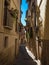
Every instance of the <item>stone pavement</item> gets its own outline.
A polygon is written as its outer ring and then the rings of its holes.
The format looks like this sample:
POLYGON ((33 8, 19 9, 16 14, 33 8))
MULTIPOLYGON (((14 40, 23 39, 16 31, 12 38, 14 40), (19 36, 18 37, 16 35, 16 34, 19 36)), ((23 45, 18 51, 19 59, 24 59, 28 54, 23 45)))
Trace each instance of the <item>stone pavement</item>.
POLYGON ((19 53, 16 59, 15 60, 13 65, 37 65, 37 64, 28 54, 25 48, 25 46, 20 46, 19 51, 19 53))

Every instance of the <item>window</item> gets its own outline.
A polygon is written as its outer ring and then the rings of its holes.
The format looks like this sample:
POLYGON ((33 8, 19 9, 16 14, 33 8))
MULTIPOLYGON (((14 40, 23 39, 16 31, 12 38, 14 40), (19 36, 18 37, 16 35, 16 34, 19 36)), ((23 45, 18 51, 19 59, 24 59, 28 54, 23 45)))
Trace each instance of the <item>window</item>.
POLYGON ((18 32, 21 32, 21 27, 19 22, 18 27, 18 32))
POLYGON ((4 39, 4 46, 6 49, 8 42, 8 37, 7 35, 4 39))
POLYGON ((17 22, 18 22, 16 18, 15 30, 17 33, 17 30, 18 26, 17 28, 18 24, 17 22))
POLYGON ((15 30, 16 32, 20 32, 21 28, 19 23, 17 22, 19 21, 16 21, 16 25, 15 28, 16 26, 15 30))
POLYGON ((33 38, 33 31, 31 26, 29 29, 29 34, 30 38, 33 38))
POLYGON ((6 6, 10 5, 10 0, 5 0, 4 6, 5 5, 6 6))
POLYGON ((11 15, 8 7, 10 5, 8 5, 10 2, 10 0, 9 1, 5 0, 4 5, 4 18, 3 23, 4 27, 9 28, 7 29, 12 29, 13 25, 13 19, 11 15))
POLYGON ((17 39, 15 39, 15 56, 16 58, 18 48, 17 41, 17 39))
POLYGON ((21 25, 19 25, 19 32, 21 32, 21 25))

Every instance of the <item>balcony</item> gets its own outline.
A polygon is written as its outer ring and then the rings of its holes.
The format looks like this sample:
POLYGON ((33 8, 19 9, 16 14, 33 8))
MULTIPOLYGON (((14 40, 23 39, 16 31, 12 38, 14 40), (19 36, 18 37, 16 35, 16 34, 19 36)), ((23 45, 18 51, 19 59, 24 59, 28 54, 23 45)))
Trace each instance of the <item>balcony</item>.
POLYGON ((18 10, 13 8, 9 9, 7 5, 6 6, 5 4, 7 4, 7 2, 11 1, 9 0, 5 0, 5 2, 4 7, 4 20, 3 24, 5 28, 12 29, 13 27, 13 21, 17 19, 18 19, 18 10))

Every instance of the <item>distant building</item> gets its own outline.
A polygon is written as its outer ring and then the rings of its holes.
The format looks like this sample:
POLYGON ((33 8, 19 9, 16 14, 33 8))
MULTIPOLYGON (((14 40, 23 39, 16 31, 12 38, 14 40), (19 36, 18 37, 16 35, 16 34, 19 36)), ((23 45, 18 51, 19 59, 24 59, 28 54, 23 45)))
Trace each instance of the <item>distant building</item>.
MULTIPOLYGON (((43 22, 42 20, 42 22, 44 26, 43 28, 44 30, 43 34, 44 34, 43 38, 42 39, 43 44, 42 45, 42 52, 41 59, 42 65, 49 65, 49 0, 46 0, 42 3, 47 3, 43 5, 45 5, 45 8, 42 6, 45 10, 45 17, 43 22)), ((41 10, 42 12, 42 9, 41 10)))

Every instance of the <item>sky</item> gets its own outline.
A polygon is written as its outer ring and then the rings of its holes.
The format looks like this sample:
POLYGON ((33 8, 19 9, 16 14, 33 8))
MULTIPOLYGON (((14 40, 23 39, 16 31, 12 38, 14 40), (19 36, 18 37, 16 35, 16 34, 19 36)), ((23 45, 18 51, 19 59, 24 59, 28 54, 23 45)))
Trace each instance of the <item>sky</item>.
MULTIPOLYGON (((26 15, 26 11, 28 8, 28 3, 27 5, 26 0, 22 0, 22 2, 21 9, 23 13, 22 16, 21 21, 24 26, 26 25, 25 19, 24 21, 26 15)), ((47 0, 42 0, 42 3, 40 9, 40 16, 42 17, 43 21, 44 21, 45 20, 45 16, 46 4, 47 0)), ((38 6, 41 0, 37 0, 37 1, 38 6)), ((44 26, 44 22, 43 23, 43 27, 44 26)))
POLYGON ((21 10, 23 13, 21 19, 22 24, 25 26, 26 24, 25 19, 24 21, 26 14, 26 10, 28 9, 28 5, 26 1, 27 0, 22 0, 21 9, 21 10))

